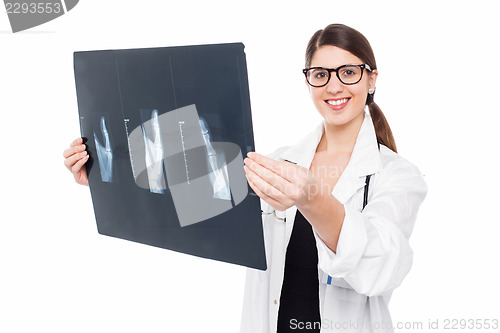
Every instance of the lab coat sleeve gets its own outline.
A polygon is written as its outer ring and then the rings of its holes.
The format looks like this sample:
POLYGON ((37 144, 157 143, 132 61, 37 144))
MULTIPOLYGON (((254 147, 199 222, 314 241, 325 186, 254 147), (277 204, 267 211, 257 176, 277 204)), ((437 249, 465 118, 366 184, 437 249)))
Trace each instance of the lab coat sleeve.
POLYGON ((327 247, 315 232, 315 236, 318 250, 319 270, 332 277, 333 285, 347 286, 359 293, 368 296, 376 296, 390 292, 399 285, 410 270, 413 260, 413 252, 409 244, 409 238, 414 226, 418 210, 427 193, 427 186, 418 168, 405 160, 392 161, 375 176, 370 184, 371 192, 367 205, 363 211, 344 205, 345 215, 338 242, 336 253, 327 247))

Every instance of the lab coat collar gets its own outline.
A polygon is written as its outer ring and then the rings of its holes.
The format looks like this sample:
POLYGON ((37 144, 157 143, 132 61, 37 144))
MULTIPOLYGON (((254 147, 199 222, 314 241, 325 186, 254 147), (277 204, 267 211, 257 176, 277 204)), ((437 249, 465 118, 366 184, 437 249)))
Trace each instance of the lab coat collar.
MULTIPOLYGON (((355 145, 349 162, 338 181, 332 193, 341 203, 344 203, 350 198, 354 192, 365 184, 365 177, 381 170, 382 166, 376 136, 375 130, 371 116, 365 111, 363 122, 357 137, 355 145)), ((324 121, 316 127, 316 129, 296 144, 290 147, 281 153, 279 157, 284 160, 295 163, 309 169, 313 159, 320 140, 324 132, 324 121)))

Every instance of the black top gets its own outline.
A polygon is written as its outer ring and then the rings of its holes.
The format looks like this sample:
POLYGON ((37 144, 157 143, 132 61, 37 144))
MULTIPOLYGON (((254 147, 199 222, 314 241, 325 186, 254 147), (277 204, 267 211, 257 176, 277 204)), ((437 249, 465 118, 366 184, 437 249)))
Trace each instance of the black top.
POLYGON ((297 209, 297 211, 290 241, 287 248, 285 264, 284 278, 282 287, 278 317, 278 333, 293 332, 320 332, 319 288, 318 279, 318 257, 316 245, 311 225, 297 209))

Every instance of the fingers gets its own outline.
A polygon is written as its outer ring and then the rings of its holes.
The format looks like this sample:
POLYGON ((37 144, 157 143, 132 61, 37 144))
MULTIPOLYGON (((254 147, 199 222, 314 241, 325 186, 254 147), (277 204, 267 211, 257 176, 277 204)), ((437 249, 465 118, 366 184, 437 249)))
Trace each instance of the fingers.
POLYGON ((285 187, 288 185, 289 181, 267 168, 254 161, 249 158, 245 158, 244 161, 246 167, 259 177, 263 179, 267 183, 271 184, 280 191, 284 192, 285 187))
POLYGON ((70 144, 70 147, 79 145, 83 143, 83 139, 80 137, 76 139, 70 144))
POLYGON ((85 168, 85 164, 88 160, 89 156, 86 150, 86 147, 83 143, 83 138, 78 138, 73 141, 68 149, 64 150, 63 155, 65 159, 64 164, 68 170, 72 173, 76 182, 82 185, 88 185, 88 182, 85 168))
POLYGON ((70 146, 68 149, 64 150, 63 155, 64 158, 68 158, 71 156, 72 156, 77 153, 85 151, 86 147, 83 143, 83 140, 80 138, 78 138, 70 144, 70 146))
POLYGON ((87 161, 89 157, 89 155, 85 155, 87 156, 80 158, 69 168, 71 172, 75 175, 76 175, 82 171, 82 169, 87 161))
POLYGON ((305 176, 307 169, 301 167, 289 162, 279 161, 274 160, 268 157, 262 155, 255 152, 251 152, 246 156, 250 159, 270 170, 278 175, 283 178, 293 183, 297 181, 298 178, 305 176))
POLYGON ((305 168, 286 162, 276 161, 255 153, 251 156, 259 155, 260 157, 255 158, 266 164, 263 165, 254 159, 249 158, 245 158, 244 162, 247 168, 252 171, 255 176, 251 174, 253 182, 264 192, 275 199, 281 201, 285 198, 288 198, 294 200, 301 196, 301 186, 304 182, 302 176, 298 177, 297 176, 291 177, 291 175, 301 173, 305 168), (279 171, 285 169, 288 171, 279 171), (272 170, 268 168, 270 166, 272 170), (256 179, 257 177, 261 180, 256 179))
POLYGON ((64 150, 63 155, 65 159, 64 164, 73 174, 79 173, 84 165, 88 161, 89 156, 86 150, 85 151, 86 147, 83 143, 83 138, 78 138, 73 141, 68 149, 64 150))
POLYGON ((263 165, 270 170, 280 175, 284 174, 282 170, 283 166, 280 162, 279 162, 255 152, 250 152, 246 155, 248 156, 247 158, 259 164, 263 165))
POLYGON ((82 166, 88 160, 89 156, 86 150, 81 152, 77 152, 72 155, 71 155, 65 159, 64 164, 69 170, 73 172, 78 172, 81 168, 81 166, 75 171, 74 167, 79 163, 82 162, 82 166))
MULTIPOLYGON (((272 201, 272 207, 283 207, 285 206, 290 207, 293 203, 291 197, 286 193, 285 189, 289 188, 291 184, 283 185, 284 192, 281 191, 274 186, 270 184, 263 179, 258 175, 246 166, 244 166, 244 171, 245 169, 247 179, 250 185, 256 194, 267 202, 271 204, 272 201)), ((281 182, 286 182, 286 180, 282 179, 281 182)))
POLYGON ((281 204, 261 191, 252 181, 247 174, 247 180, 250 186, 254 191, 257 195, 269 204, 276 209, 281 210, 285 210, 286 208, 281 204))

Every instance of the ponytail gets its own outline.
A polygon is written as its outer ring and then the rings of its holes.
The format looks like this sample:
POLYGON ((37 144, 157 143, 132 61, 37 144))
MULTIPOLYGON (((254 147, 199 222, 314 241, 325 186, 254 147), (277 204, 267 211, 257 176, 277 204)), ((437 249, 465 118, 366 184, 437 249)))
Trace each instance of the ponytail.
POLYGON ((389 125, 383 113, 378 105, 373 100, 375 94, 369 94, 367 99, 367 103, 369 110, 374 126, 378 143, 382 144, 386 146, 393 151, 397 153, 397 149, 393 135, 389 125))

